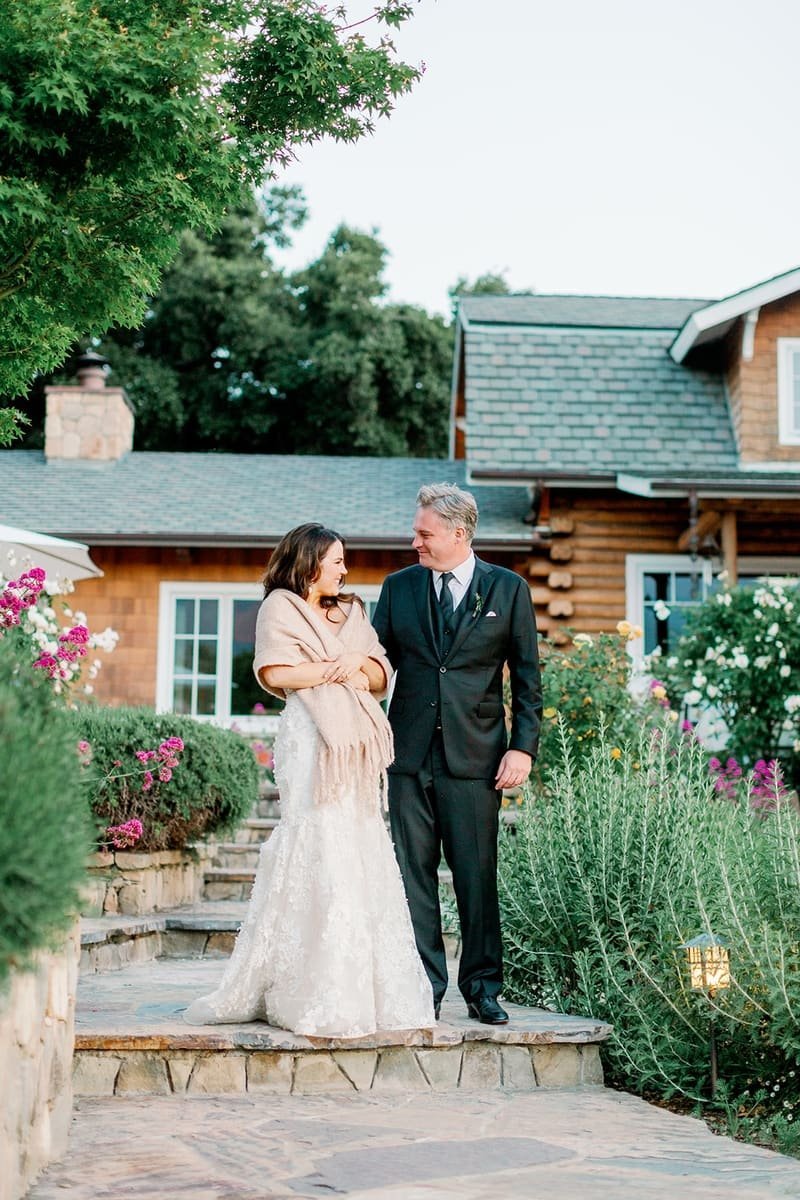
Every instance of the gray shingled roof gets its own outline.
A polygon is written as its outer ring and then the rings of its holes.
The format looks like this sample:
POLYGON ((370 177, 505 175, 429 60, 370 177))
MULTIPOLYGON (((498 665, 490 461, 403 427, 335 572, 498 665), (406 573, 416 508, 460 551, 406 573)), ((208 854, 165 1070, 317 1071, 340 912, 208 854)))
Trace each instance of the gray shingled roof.
POLYGON ((482 296, 464 297, 460 303, 459 313, 463 325, 497 324, 623 328, 671 329, 676 332, 694 311, 705 307, 713 301, 698 299, 518 294, 509 296, 482 296))
MULTIPOLYGON (((526 477, 546 471, 602 475, 622 471, 651 476, 709 469, 737 472, 737 455, 721 376, 676 365, 667 352, 681 318, 676 312, 670 328, 644 328, 645 321, 657 319, 656 305, 700 304, 688 301, 609 301, 610 305, 644 305, 638 322, 632 309, 628 328, 566 327, 562 299, 554 296, 551 325, 563 325, 559 330, 529 323, 531 297, 482 298, 504 301, 508 319, 519 308, 519 322, 504 324, 474 324, 473 304, 467 305, 468 323, 465 329, 466 451, 470 469, 479 479, 481 471, 516 471, 526 477)), ((601 297, 597 310, 610 320, 610 311, 601 297)), ((584 298, 591 309, 596 299, 584 298)))
MULTIPOLYGON (((309 519, 326 522, 354 544, 409 544, 416 492, 422 483, 445 480, 465 484, 466 463, 453 460, 142 452, 131 453, 117 463, 46 462, 41 451, 0 451, 0 522, 99 544, 105 541, 246 544, 272 543, 291 527, 309 519)), ((530 543, 530 529, 522 522, 530 507, 526 488, 517 486, 473 488, 481 512, 476 543, 483 546, 530 543)))

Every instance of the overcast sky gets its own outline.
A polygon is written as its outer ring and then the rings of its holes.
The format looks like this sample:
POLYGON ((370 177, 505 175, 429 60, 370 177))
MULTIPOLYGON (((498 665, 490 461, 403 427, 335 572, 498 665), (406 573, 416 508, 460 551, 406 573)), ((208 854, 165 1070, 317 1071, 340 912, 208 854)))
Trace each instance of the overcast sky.
POLYGON ((800 43, 800 0, 465 0, 420 0, 416 16, 395 37, 404 59, 427 64, 424 78, 371 137, 352 147, 326 143, 307 149, 282 179, 304 185, 312 217, 284 262, 298 267, 316 256, 339 221, 377 232, 389 249, 390 297, 447 313, 447 289, 459 276, 504 271, 514 291, 719 298, 800 264, 800 176, 798 50, 800 43))

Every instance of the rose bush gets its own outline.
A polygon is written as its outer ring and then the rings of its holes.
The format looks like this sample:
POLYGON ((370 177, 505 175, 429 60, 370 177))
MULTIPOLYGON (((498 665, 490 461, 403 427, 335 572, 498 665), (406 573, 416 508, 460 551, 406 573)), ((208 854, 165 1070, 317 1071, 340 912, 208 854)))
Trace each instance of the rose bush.
POLYGON ((766 579, 755 587, 734 587, 715 593, 690 613, 674 654, 657 665, 671 695, 683 698, 685 705, 718 714, 725 726, 725 753, 750 770, 758 760, 779 760, 794 786, 800 785, 800 583, 766 579))

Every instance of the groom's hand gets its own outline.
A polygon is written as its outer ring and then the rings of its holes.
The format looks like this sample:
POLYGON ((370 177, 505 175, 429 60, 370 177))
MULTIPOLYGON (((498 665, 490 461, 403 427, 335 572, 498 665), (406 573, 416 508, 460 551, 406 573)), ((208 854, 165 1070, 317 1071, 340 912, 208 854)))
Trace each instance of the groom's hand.
POLYGON ((516 750, 508 750, 501 760, 495 779, 496 786, 498 790, 520 786, 527 779, 532 767, 532 757, 527 753, 516 750))

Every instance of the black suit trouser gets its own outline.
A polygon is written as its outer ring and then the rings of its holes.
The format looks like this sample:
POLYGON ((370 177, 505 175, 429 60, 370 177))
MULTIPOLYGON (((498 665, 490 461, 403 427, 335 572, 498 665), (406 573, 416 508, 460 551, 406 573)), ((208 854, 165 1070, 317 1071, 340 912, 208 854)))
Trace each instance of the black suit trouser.
POLYGON ((468 1003, 482 995, 496 997, 502 988, 502 947, 497 891, 497 848, 500 795, 490 780, 455 778, 447 769, 440 733, 436 733, 421 770, 416 774, 389 773, 389 809, 393 840, 407 895, 419 953, 431 982, 435 1002, 443 997, 448 980, 439 901, 438 872, 442 852, 451 871, 461 927, 461 953, 457 986, 468 1003))

